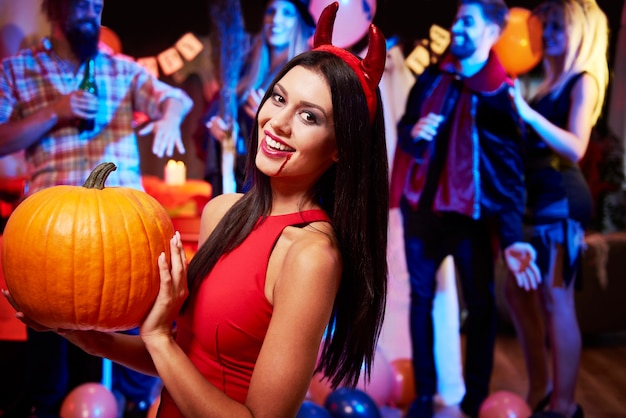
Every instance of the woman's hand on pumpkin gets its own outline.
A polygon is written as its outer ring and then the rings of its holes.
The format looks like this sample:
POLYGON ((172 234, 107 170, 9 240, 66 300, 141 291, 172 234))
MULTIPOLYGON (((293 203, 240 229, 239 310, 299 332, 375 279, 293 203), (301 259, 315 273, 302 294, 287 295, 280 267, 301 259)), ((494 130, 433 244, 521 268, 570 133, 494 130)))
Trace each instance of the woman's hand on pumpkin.
POLYGON ((32 329, 39 332, 52 331, 57 331, 57 330, 42 325, 36 322, 29 317, 24 314, 17 305, 15 301, 10 294, 9 290, 3 289, 1 291, 3 295, 15 310, 15 317, 32 329))
POLYGON ((173 338, 173 333, 172 326, 182 306, 188 295, 187 280, 187 262, 179 231, 174 236, 170 241, 171 266, 167 263, 165 253, 161 253, 158 260, 160 275, 160 289, 153 307, 140 327, 140 333, 141 337, 146 344, 152 339, 164 336, 168 338, 173 338))
POLYGON ((16 311, 15 317, 32 329, 38 332, 44 332, 49 331, 57 333, 65 338, 88 353, 93 355, 97 355, 94 350, 98 348, 98 335, 102 333, 95 331, 81 331, 65 329, 56 329, 44 326, 34 321, 19 310, 19 308, 11 296, 9 291, 3 288, 1 291, 3 295, 16 311))

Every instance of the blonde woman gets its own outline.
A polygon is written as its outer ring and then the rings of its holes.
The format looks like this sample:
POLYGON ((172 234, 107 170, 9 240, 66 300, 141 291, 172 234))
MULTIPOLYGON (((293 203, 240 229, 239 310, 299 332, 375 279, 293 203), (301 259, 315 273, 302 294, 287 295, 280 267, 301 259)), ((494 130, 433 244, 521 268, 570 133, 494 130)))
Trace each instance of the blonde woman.
POLYGON ((581 340, 574 303, 574 296, 583 245, 584 230, 591 218, 593 203, 587 184, 577 164, 586 152, 591 131, 602 110, 608 79, 607 53, 608 45, 608 31, 607 18, 594 0, 547 0, 532 12, 543 21, 543 63, 546 77, 529 104, 523 99, 517 82, 511 92, 521 117, 527 124, 529 138, 527 168, 527 223, 530 241, 537 251, 537 261, 542 273, 543 281, 537 290, 527 291, 518 287, 513 279, 507 281, 506 296, 515 326, 524 352, 529 378, 528 402, 535 412, 546 416, 583 417, 582 408, 574 400, 578 366, 580 360, 581 340), (549 363, 545 339, 546 331, 552 359, 549 363), (553 364, 551 373, 547 364, 553 364))

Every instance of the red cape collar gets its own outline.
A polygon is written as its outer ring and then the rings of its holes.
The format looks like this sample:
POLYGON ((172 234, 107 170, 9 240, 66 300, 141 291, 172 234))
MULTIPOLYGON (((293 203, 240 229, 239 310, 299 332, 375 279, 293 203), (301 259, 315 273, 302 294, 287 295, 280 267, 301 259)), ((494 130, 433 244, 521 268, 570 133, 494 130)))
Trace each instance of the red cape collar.
MULTIPOLYGON (((471 77, 463 78, 463 82, 466 88, 475 92, 482 93, 492 93, 500 89, 503 84, 512 85, 511 81, 508 77, 501 63, 495 53, 491 51, 487 61, 483 68, 471 77)), ((457 59, 448 52, 441 60, 439 66, 442 71, 448 73, 456 73, 456 67, 457 59)))

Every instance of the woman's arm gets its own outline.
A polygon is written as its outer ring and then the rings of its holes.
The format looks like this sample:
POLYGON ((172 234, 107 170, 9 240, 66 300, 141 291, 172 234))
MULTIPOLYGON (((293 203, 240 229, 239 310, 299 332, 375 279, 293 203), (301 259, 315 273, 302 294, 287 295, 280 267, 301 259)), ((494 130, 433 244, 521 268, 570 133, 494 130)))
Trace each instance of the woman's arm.
POLYGON ((92 355, 107 358, 117 363, 134 370, 147 375, 157 376, 157 371, 147 350, 143 342, 139 336, 116 333, 105 333, 94 331, 71 331, 61 333, 66 339, 92 355))
POLYGON ((167 326, 186 296, 185 262, 181 242, 175 237, 171 244, 172 260, 171 273, 164 256, 159 259, 162 276, 161 288, 155 307, 141 327, 141 335, 165 386, 183 414, 188 417, 291 417, 295 416, 303 400, 311 380, 316 363, 320 342, 331 313, 341 274, 341 262, 336 248, 325 235, 315 232, 298 231, 296 240, 284 239, 277 249, 280 265, 276 270, 279 274, 268 278, 270 300, 274 306, 271 322, 252 376, 248 397, 245 404, 238 403, 213 386, 204 378, 177 344, 167 326))
POLYGON ((2 288, 2 294, 13 307, 16 311, 15 316, 27 326, 38 332, 55 332, 62 336, 75 345, 91 355, 108 358, 120 364, 145 374, 152 375, 156 375, 156 370, 148 353, 145 348, 144 344, 138 336, 114 333, 107 333, 93 330, 87 331, 50 329, 35 322, 21 312, 8 291, 2 288))
POLYGON ((571 93, 571 103, 568 120, 567 129, 563 129, 553 124, 538 112, 530 107, 522 97, 517 79, 512 94, 519 113, 523 120, 535 130, 551 149, 564 158, 573 162, 578 162, 585 154, 593 125, 591 117, 598 97, 598 84, 591 75, 585 73, 576 82, 571 93))
MULTIPOLYGON (((292 417, 296 415, 312 379, 317 360, 320 344, 331 314, 341 278, 342 262, 338 250, 328 236, 318 232, 303 231, 290 228, 283 233, 282 239, 289 244, 280 264, 273 270, 278 272, 275 284, 266 284, 268 298, 273 304, 273 314, 269 328, 253 373, 247 401, 247 405, 256 417, 292 417), (308 239, 297 239, 291 243, 289 233, 309 234, 308 239)), ((271 263, 268 269, 268 281, 271 277, 271 263)), ((281 251, 279 240, 274 251, 281 251)))
POLYGON ((186 272, 186 258, 178 232, 170 242, 171 268, 168 264, 164 252, 158 259, 161 276, 161 283, 159 293, 152 309, 140 327, 140 336, 152 358, 159 376, 185 417, 238 416, 247 416, 245 407, 230 398, 206 380, 176 342, 171 327, 180 309, 188 294, 186 272))

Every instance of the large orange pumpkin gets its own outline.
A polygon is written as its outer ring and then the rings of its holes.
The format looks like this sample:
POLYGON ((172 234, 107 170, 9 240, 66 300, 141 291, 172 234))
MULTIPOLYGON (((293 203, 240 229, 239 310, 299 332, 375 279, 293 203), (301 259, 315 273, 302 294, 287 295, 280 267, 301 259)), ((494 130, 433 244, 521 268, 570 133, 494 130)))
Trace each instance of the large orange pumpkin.
POLYGON ((123 187, 104 188, 104 181, 116 167, 111 163, 102 163, 93 171, 83 186, 56 186, 36 192, 19 204, 8 220, 4 231, 2 247, 3 269, 8 289, 21 311, 40 324, 54 328, 109 331, 125 330, 138 326, 157 297, 160 283, 157 260, 160 253, 165 251, 169 258, 169 241, 174 233, 171 219, 159 202, 145 192, 123 187))

